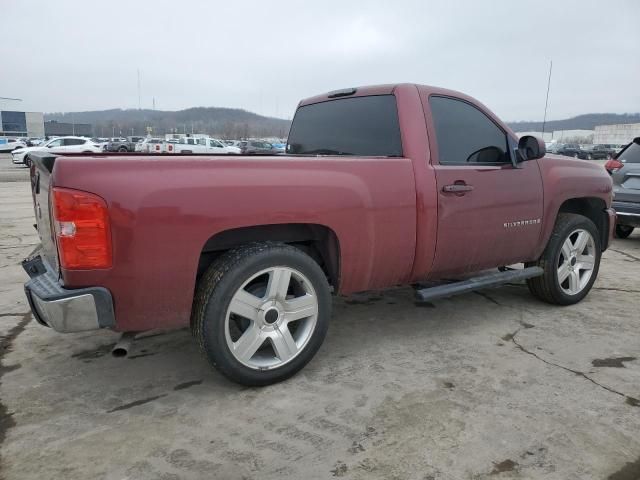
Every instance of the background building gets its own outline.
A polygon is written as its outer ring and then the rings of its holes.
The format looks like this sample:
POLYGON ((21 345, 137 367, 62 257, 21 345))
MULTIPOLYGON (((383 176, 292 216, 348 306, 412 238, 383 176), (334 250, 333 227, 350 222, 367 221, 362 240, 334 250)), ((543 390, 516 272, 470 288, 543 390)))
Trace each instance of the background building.
POLYGON ((81 123, 72 123, 60 122, 53 120, 44 122, 44 134, 47 136, 66 136, 70 135, 79 136, 85 136, 89 137, 93 136, 93 128, 91 124, 81 123))
POLYGON ((630 142, 635 138, 640 136, 640 123, 633 124, 625 124, 605 125, 595 126, 594 143, 599 144, 605 144, 624 145, 630 142))
MULTIPOLYGON (((552 132, 545 132, 543 137, 542 132, 531 131, 529 132, 516 132, 517 136, 532 135, 541 138, 546 142, 551 142, 553 141, 561 143, 592 143, 594 136, 594 130, 575 129, 573 130, 556 130, 552 132)), ((599 143, 594 141, 593 141, 593 143, 599 143)))
POLYGON ((0 111, 0 137, 43 137, 45 134, 43 113, 39 112, 0 111))

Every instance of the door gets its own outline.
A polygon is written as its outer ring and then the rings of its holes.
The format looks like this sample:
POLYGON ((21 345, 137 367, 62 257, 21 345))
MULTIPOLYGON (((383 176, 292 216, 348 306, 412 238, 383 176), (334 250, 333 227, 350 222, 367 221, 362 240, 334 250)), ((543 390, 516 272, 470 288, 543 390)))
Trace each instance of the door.
POLYGON ((75 138, 63 138, 63 145, 61 149, 64 152, 77 153, 82 152, 86 150, 86 146, 87 140, 75 138))
POLYGON ((209 144, 210 148, 209 149, 211 153, 219 154, 224 153, 226 153, 226 149, 221 143, 216 140, 212 139, 209 139, 209 144))
POLYGON ((46 145, 48 149, 49 149, 54 153, 60 153, 64 152, 63 147, 63 138, 59 138, 51 141, 46 145))
POLYGON ((514 167, 511 156, 516 142, 493 119, 470 103, 450 97, 432 96, 429 100, 436 142, 430 134, 432 160, 438 190, 437 241, 435 258, 432 270, 434 275, 460 274, 530 260, 537 246, 541 232, 543 205, 543 193, 541 175, 536 161, 524 161, 514 167))

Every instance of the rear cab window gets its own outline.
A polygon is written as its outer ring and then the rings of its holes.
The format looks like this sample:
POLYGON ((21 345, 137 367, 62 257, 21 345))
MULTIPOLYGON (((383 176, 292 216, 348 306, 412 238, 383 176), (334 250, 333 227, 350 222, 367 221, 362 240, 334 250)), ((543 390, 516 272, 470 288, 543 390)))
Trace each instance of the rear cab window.
POLYGON ((616 159, 625 164, 640 163, 640 139, 635 139, 639 142, 633 141, 624 149, 617 155, 616 159))
POLYGON ((378 95, 338 99, 301 106, 296 112, 290 131, 286 148, 286 153, 301 155, 325 155, 402 157, 401 137, 395 95, 378 95))

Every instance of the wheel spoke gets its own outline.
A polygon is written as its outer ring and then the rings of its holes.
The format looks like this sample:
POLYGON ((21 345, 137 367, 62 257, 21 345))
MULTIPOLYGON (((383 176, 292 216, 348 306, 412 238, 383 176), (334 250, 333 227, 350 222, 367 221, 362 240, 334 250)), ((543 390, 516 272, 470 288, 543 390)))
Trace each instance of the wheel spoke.
POLYGON ((575 250, 576 250, 578 254, 582 254, 586 247, 589 239, 589 234, 585 231, 579 231, 575 242, 574 243, 575 250))
POLYGON ((264 342, 264 338, 261 333, 261 331, 253 322, 248 328, 233 345, 235 356, 239 359, 246 362, 250 360, 258 349, 264 342))
POLYGON ((286 326, 281 326, 275 330, 274 334, 271 339, 275 352, 278 357, 282 362, 286 361, 292 357, 298 352, 298 348, 289 330, 286 326))
POLYGON ((307 293, 306 295, 289 300, 284 302, 285 310, 285 319, 287 322, 309 317, 317 313, 317 305, 315 296, 307 293))
POLYGON ((242 289, 237 291, 231 301, 229 308, 231 312, 253 321, 257 320, 258 316, 258 312, 261 302, 259 298, 242 289))
POLYGON ((571 252, 573 245, 571 242, 570 238, 567 238, 563 244, 562 247, 561 251, 565 262, 568 262, 571 257, 571 252))
POLYGON ((269 273, 269 278, 266 295, 267 299, 277 299, 283 302, 286 298, 287 292, 291 278, 291 272, 289 269, 279 268, 275 268, 269 273))
POLYGON ((557 274, 558 276, 558 281, 560 285, 564 282, 571 272, 569 267, 569 263, 570 262, 566 261, 558 268, 557 274))
POLYGON ((595 259, 593 255, 577 255, 577 263, 576 268, 583 270, 593 270, 595 263, 595 259))
POLYGON ((572 270, 569 276, 569 291, 573 294, 579 292, 580 288, 580 279, 579 272, 576 270, 572 270))

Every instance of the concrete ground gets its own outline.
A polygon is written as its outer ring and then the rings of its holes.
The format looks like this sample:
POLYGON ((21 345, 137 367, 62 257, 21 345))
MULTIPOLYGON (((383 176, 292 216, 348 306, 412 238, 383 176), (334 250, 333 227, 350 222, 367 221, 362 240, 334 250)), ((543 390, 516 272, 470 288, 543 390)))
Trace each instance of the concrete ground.
MULTIPOLYGON (((616 242, 604 255, 596 287, 581 304, 563 309, 538 302, 519 284, 438 301, 429 307, 416 307, 410 287, 337 299, 330 332, 320 352, 302 372, 287 382, 265 388, 245 388, 229 382, 207 366, 186 329, 137 341, 129 358, 111 358, 110 350, 118 335, 111 332, 60 335, 37 324, 30 316, 21 287, 26 278, 18 263, 37 244, 28 182, 0 182, 0 324, 1 336, 1 479, 270 479, 274 478, 317 479, 340 477, 347 479, 593 479, 630 480, 640 478, 640 359, 640 251, 640 233, 616 242)), ((0 160, 0 180, 17 176, 4 155, 0 160)))

